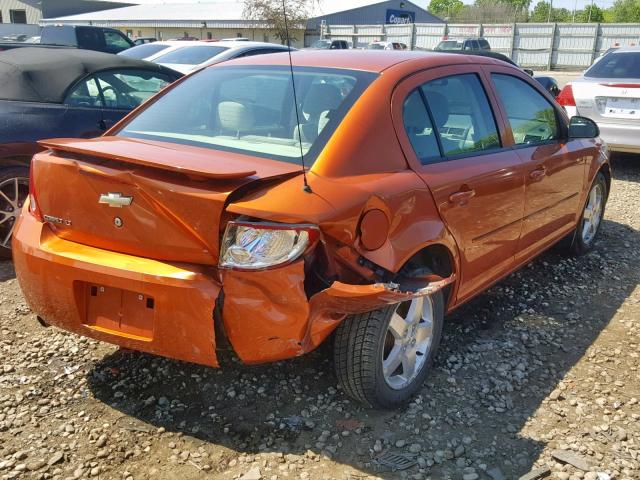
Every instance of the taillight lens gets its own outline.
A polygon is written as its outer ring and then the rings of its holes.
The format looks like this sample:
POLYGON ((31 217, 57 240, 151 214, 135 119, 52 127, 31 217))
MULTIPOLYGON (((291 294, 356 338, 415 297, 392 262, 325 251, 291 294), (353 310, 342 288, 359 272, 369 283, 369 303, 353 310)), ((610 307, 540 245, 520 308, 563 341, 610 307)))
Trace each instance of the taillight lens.
POLYGON ((220 254, 219 267, 228 269, 251 270, 265 269, 291 262, 296 259, 315 243, 319 237, 319 230, 314 225, 297 225, 255 222, 232 221, 228 223, 222 242, 220 254))
POLYGON ((568 83, 561 91, 556 100, 560 105, 565 107, 570 106, 576 107, 576 104, 573 92, 572 85, 568 83))
POLYGON ((33 165, 30 169, 29 192, 29 210, 30 214, 34 216, 38 221, 43 222, 43 218, 37 198, 35 187, 34 176, 34 170, 33 165))

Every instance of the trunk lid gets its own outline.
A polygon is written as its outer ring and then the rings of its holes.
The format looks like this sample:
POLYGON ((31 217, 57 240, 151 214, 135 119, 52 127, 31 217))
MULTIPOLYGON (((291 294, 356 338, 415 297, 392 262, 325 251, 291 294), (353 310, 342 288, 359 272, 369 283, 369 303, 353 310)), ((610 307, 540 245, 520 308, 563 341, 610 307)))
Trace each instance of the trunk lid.
POLYGON ((35 156, 32 165, 37 199, 43 215, 59 237, 83 244, 118 252, 161 260, 216 265, 218 260, 220 234, 226 223, 224 211, 228 198, 242 187, 268 179, 286 179, 301 172, 298 165, 203 148, 153 141, 144 141, 119 137, 103 137, 94 140, 58 139, 39 142, 51 150, 35 156))
POLYGON ((640 82, 628 79, 584 78, 572 83, 573 92, 576 103, 578 114, 586 116, 597 122, 610 123, 640 124, 640 82))

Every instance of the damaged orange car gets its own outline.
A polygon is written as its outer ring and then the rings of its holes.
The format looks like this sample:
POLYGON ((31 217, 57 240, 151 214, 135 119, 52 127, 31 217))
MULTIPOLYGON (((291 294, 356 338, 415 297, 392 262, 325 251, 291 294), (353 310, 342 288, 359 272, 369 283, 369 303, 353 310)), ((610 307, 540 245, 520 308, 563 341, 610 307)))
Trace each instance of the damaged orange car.
POLYGON ((293 69, 286 54, 252 57, 209 67, 168 87, 101 137, 93 140, 57 139, 41 142, 48 150, 33 157, 29 200, 14 231, 13 252, 16 271, 27 302, 42 322, 123 347, 217 367, 219 349, 230 349, 247 365, 275 361, 306 354, 331 337, 334 342, 336 374, 346 393, 370 406, 393 409, 420 390, 439 343, 445 314, 564 238, 577 254, 591 248, 599 231, 610 184, 609 156, 593 121, 575 116, 572 121, 543 89, 523 71, 490 58, 437 53, 350 51, 292 53, 293 69))

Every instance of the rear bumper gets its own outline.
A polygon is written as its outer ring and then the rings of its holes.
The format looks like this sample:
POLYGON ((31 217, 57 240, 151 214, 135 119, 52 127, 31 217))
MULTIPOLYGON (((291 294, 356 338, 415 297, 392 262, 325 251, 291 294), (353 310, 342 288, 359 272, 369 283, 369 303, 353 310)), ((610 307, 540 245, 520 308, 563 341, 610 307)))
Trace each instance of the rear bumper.
POLYGON ((25 298, 32 311, 48 323, 78 334, 132 349, 205 365, 218 366, 215 349, 214 309, 218 300, 221 307, 224 330, 236 354, 244 363, 262 363, 294 357, 316 349, 348 314, 361 313, 437 291, 454 281, 454 276, 444 279, 415 279, 410 289, 394 284, 350 285, 338 282, 308 298, 304 288, 304 261, 300 260, 275 269, 262 271, 223 271, 221 283, 214 278, 221 276, 216 269, 200 270, 194 265, 178 265, 112 252, 67 241, 56 236, 47 224, 41 223, 28 213, 28 202, 14 230, 12 249, 16 273, 25 298))
POLYGON ((148 259, 115 253, 66 241, 54 235, 48 226, 24 213, 15 228, 12 248, 17 277, 30 309, 48 323, 78 334, 132 349, 211 366, 218 366, 215 351, 214 306, 221 289, 220 285, 202 272, 148 259), (128 293, 107 305, 96 304, 91 297, 91 286, 103 289, 106 295, 122 292, 128 293), (122 321, 122 308, 128 308, 135 313, 122 321), (147 299, 152 299, 152 310, 147 307, 147 299), (139 298, 141 305, 135 305, 139 298))
POLYGON ((600 130, 600 136, 606 143, 610 150, 614 151, 634 153, 640 153, 640 126, 636 125, 605 123, 599 122, 598 126, 600 130))

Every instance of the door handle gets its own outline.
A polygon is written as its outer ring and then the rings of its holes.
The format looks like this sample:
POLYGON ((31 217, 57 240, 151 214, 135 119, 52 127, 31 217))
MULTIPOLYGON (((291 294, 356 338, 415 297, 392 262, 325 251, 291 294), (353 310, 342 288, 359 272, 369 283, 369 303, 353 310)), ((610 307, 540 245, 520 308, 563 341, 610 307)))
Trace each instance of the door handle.
POLYGON ((466 205, 470 199, 475 196, 476 191, 472 189, 470 190, 459 191, 454 193, 449 196, 449 202, 460 205, 466 205))
POLYGON ((546 169, 543 167, 530 171, 529 176, 531 180, 536 181, 541 180, 546 174, 546 169))

